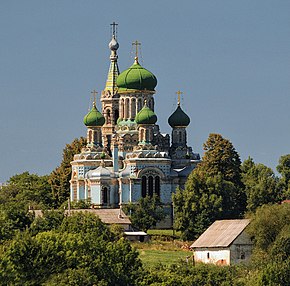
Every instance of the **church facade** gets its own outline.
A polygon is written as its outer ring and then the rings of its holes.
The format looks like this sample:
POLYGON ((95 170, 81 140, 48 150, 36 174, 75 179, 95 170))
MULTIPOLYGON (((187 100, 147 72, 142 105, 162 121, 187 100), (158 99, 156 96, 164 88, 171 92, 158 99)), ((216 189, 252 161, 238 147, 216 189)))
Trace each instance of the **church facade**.
POLYGON ((136 56, 133 65, 123 72, 119 72, 117 51, 119 46, 114 31, 109 45, 110 53, 110 65, 105 87, 101 95, 102 110, 98 112, 95 99, 91 109, 84 119, 84 123, 87 129, 87 144, 80 154, 76 154, 72 162, 72 175, 70 183, 71 201, 90 199, 93 208, 120 208, 125 204, 138 201, 141 197, 157 195, 163 204, 168 216, 167 226, 170 222, 172 213, 172 195, 178 186, 183 187, 188 176, 200 160, 199 154, 193 153, 192 148, 187 145, 187 138, 186 127, 190 124, 190 119, 181 108, 179 99, 175 111, 168 117, 168 122, 172 129, 171 135, 161 133, 157 124, 157 116, 154 111, 154 97, 157 80, 155 75, 140 65, 138 59, 137 41, 136 46, 136 56))

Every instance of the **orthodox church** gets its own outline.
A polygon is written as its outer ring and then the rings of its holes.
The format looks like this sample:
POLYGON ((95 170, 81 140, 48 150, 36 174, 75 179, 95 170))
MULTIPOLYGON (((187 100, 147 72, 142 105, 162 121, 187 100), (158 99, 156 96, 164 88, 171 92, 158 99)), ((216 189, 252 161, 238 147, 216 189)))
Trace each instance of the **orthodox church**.
POLYGON ((112 39, 109 44, 110 54, 110 66, 105 87, 101 94, 102 111, 97 110, 95 99, 90 110, 84 118, 84 123, 87 129, 87 144, 80 154, 75 154, 72 163, 72 174, 70 185, 71 201, 90 199, 93 208, 120 208, 125 204, 138 201, 141 197, 157 195, 163 204, 167 214, 167 225, 171 225, 172 213, 172 195, 178 186, 183 187, 188 176, 200 160, 199 154, 193 153, 192 148, 187 145, 187 137, 186 128, 190 122, 189 116, 183 110, 178 99, 176 110, 168 117, 168 123, 172 129, 171 136, 161 133, 157 124, 157 116, 154 111, 154 97, 157 80, 155 75, 140 65, 138 58, 138 42, 136 41, 136 55, 133 65, 121 73, 119 72, 117 51, 119 47, 116 37, 115 24, 113 24, 112 39))

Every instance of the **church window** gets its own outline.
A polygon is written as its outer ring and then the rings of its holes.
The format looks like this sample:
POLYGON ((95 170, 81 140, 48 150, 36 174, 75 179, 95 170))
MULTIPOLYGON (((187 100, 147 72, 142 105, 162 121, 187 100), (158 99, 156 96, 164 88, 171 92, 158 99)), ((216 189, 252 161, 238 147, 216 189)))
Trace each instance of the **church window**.
POLYGON ((102 190, 102 204, 106 204, 104 205, 108 204, 108 191, 107 187, 104 187, 102 190))
POLYGON ((179 142, 182 143, 182 133, 183 132, 179 131, 179 142))
POLYGON ((159 198, 160 196, 160 178, 161 177, 157 176, 155 178, 155 193, 159 198))
POLYGON ((109 124, 111 123, 111 114, 109 109, 107 109, 106 114, 106 123, 109 124))
POLYGON ((89 136, 88 140, 90 144, 92 141, 92 132, 90 129, 88 136, 89 134, 88 138, 89 136))
POLYGON ((117 121, 119 117, 119 111, 117 110, 115 110, 114 115, 114 123, 116 126, 117 122, 117 121))
POLYGON ((129 98, 126 98, 125 101, 125 109, 124 107, 125 111, 125 119, 128 119, 129 117, 129 98))
POLYGON ((153 176, 149 176, 148 179, 148 194, 151 198, 153 195, 153 188, 154 190, 153 181, 154 183, 153 179, 153 176))
POLYGON ((142 176, 142 188, 141 193, 142 191, 142 197, 144 198, 146 197, 147 189, 147 180, 146 176, 142 176))
POLYGON ((136 105, 135 100, 133 97, 131 100, 131 119, 133 120, 135 118, 136 114, 136 105))

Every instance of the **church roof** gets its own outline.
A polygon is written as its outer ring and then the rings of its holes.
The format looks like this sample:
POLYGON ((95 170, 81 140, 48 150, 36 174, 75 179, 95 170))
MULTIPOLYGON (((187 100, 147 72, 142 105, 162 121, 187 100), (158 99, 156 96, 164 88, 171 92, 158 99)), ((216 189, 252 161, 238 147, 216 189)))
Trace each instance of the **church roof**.
POLYGON ((154 91, 155 88, 157 84, 157 80, 154 74, 149 71, 141 66, 138 62, 138 58, 135 58, 135 61, 133 65, 119 75, 117 79, 117 84, 119 92, 126 91, 131 91, 138 90, 143 91, 145 90, 150 91, 154 91))
POLYGON ((119 75, 119 69, 117 61, 118 57, 117 55, 117 51, 119 47, 119 45, 115 37, 113 34, 112 39, 109 44, 109 47, 111 51, 110 60, 110 65, 106 83, 105 90, 109 90, 113 95, 116 92, 117 88, 117 79, 119 75))
POLYGON ((101 126, 105 123, 105 119, 103 115, 98 110, 96 107, 95 103, 93 103, 93 107, 92 108, 89 112, 84 118, 83 121, 86 126, 101 126))
POLYGON ((111 171, 105 167, 101 164, 100 166, 93 170, 91 170, 86 174, 87 178, 91 179, 94 178, 101 178, 110 177, 111 175, 111 171))
POLYGON ((147 106, 146 101, 145 104, 143 108, 138 112, 135 118, 135 122, 138 124, 155 124, 157 121, 157 117, 155 113, 147 106))
POLYGON ((190 119, 188 115, 181 109, 180 105, 179 103, 176 109, 168 119, 168 122, 169 124, 172 128, 177 127, 185 127, 189 125, 190 121, 190 119))

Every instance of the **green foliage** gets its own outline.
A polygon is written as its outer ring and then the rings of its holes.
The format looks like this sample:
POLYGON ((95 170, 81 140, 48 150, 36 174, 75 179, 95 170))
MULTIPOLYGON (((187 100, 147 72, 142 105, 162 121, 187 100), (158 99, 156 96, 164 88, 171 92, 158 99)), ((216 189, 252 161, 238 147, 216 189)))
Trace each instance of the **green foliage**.
POLYGON ((40 232, 48 231, 56 229, 58 229, 60 225, 61 225, 64 218, 64 214, 62 211, 54 210, 47 210, 43 212, 43 216, 41 217, 36 217, 32 223, 30 227, 30 232, 35 235, 36 234, 40 232))
POLYGON ((128 241, 122 238, 118 239, 109 230, 96 216, 86 213, 80 213, 64 218, 59 228, 48 231, 40 232, 33 236, 27 231, 20 233, 13 239, 7 242, 0 251, 0 285, 113 285, 134 285, 142 269, 140 260, 138 258, 138 253, 132 249, 128 241))
POLYGON ((220 216, 222 212, 222 197, 220 192, 222 181, 220 177, 209 177, 196 171, 194 171, 188 178, 185 186, 185 190, 177 189, 176 193, 173 197, 174 209, 174 221, 176 229, 181 230, 182 234, 181 237, 185 240, 191 240, 193 239, 205 230, 205 229, 215 218, 220 216))
POLYGON ((39 176, 35 174, 29 174, 29 172, 24 172, 24 173, 13 176, 8 181, 6 186, 3 186, 0 190, 0 204, 5 204, 8 202, 13 202, 17 203, 21 202, 25 202, 25 205, 35 208, 42 207, 48 207, 52 205, 52 197, 51 190, 50 186, 48 182, 48 176, 39 176))
POLYGON ((257 250, 268 252, 284 227, 290 225, 290 204, 284 204, 280 205, 276 204, 277 205, 263 205, 262 207, 258 208, 255 214, 251 216, 251 223, 247 229, 251 237, 253 237, 257 250))
POLYGON ((212 265, 198 264, 194 267, 193 265, 185 263, 181 263, 169 266, 164 266, 160 265, 155 268, 151 268, 146 274, 143 280, 139 285, 164 286, 202 286, 206 285, 213 286, 227 286, 240 285, 237 276, 237 270, 233 267, 221 267, 212 265))
POLYGON ((208 140, 204 145, 205 153, 202 161, 193 172, 189 176, 185 185, 185 190, 177 189, 176 194, 173 195, 174 211, 174 221, 176 229, 181 230, 183 239, 190 240, 194 239, 206 229, 214 220, 219 219, 235 218, 239 217, 244 213, 246 198, 243 189, 243 185, 240 174, 240 166, 241 162, 238 154, 235 150, 231 142, 218 134, 210 134, 208 140))
POLYGON ((247 210, 253 212, 260 206, 267 204, 271 204, 280 201, 280 194, 278 186, 278 179, 275 175, 273 171, 269 168, 262 164, 255 164, 252 158, 249 158, 243 162, 242 167, 242 181, 245 186, 245 190, 247 197, 247 210))
POLYGON ((163 219, 165 218, 165 214, 162 205, 158 196, 154 194, 152 197, 148 196, 142 198, 135 204, 131 203, 125 206, 124 210, 128 216, 129 215, 133 226, 140 230, 145 231, 154 226, 163 219))
POLYGON ((49 207, 52 203, 52 198, 50 185, 48 183, 48 176, 40 176, 26 172, 16 175, 10 178, 6 185, 0 188, 0 241, 12 238, 16 230, 23 230, 30 226, 33 219, 33 215, 28 213, 29 207, 36 208, 40 207, 45 208, 49 207))
POLYGON ((281 198, 281 200, 290 199, 290 154, 286 154, 288 155, 281 156, 279 160, 279 163, 277 167, 277 171, 281 174, 280 185, 282 190, 283 190, 281 198))
POLYGON ((59 206, 69 198, 70 188, 70 184, 69 182, 71 178, 71 165, 70 163, 73 159, 73 155, 80 153, 82 148, 86 145, 86 139, 82 137, 78 138, 80 139, 75 139, 71 144, 67 144, 63 150, 63 158, 60 166, 55 169, 49 176, 48 180, 51 186, 55 205, 55 208, 59 206))

